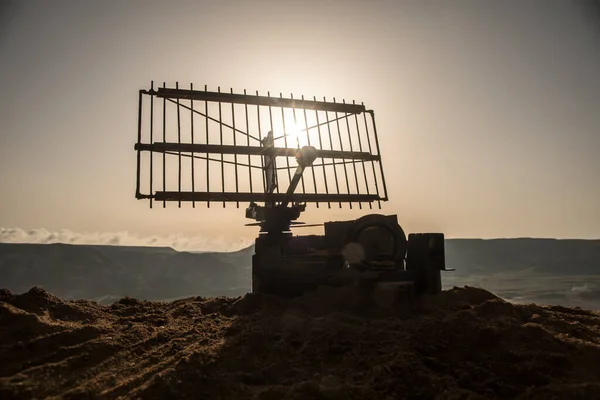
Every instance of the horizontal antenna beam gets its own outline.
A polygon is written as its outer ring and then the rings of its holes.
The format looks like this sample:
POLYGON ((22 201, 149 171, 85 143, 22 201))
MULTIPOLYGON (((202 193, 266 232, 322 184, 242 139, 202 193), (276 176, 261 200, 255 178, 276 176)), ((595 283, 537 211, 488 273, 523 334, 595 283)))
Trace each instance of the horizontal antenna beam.
POLYGON ((366 111, 365 105, 314 101, 308 100, 300 100, 262 96, 246 95, 229 93, 167 88, 158 88, 158 90, 153 92, 145 91, 146 94, 156 94, 159 98, 184 99, 240 104, 277 107, 303 109, 323 111, 338 112, 354 114, 359 114, 366 111))
POLYGON ((235 202, 281 202, 286 200, 292 202, 358 202, 387 201, 375 194, 324 194, 302 193, 296 193, 289 195, 285 193, 246 193, 224 192, 193 192, 163 191, 157 191, 154 196, 142 195, 137 198, 153 198, 158 201, 194 201, 201 202, 205 201, 218 202, 222 201, 235 202))
MULTIPOLYGON (((253 155, 283 156, 295 157, 299 149, 289 148, 249 146, 204 144, 157 142, 156 142, 152 144, 135 143, 135 150, 159 152, 159 153, 174 152, 211 153, 222 154, 253 155)), ((349 159, 371 161, 380 161, 380 156, 365 152, 349 151, 327 150, 317 150, 317 158, 345 159, 349 159)))

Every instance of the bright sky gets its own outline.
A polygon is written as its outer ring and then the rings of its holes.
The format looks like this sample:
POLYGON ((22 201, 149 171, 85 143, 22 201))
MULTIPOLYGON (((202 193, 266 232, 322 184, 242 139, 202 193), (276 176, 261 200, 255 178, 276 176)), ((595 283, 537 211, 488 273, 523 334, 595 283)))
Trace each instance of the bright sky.
MULTIPOLYGON (((449 237, 600 237, 600 34, 597 10, 575 1, 478 1, 174 1, 18 1, 0 2, 0 77, 3 95, 0 99, 0 221, 6 240, 15 231, 73 232, 100 235, 125 231, 134 236, 192 237, 224 242, 253 239, 258 229, 245 227, 244 208, 169 207, 149 209, 147 201, 135 200, 137 93, 153 80, 241 90, 354 99, 375 110, 390 198, 381 212, 396 213, 406 232, 441 231, 449 237)), ((308 208, 303 220, 310 223, 334 219, 355 218, 369 211, 308 208)))

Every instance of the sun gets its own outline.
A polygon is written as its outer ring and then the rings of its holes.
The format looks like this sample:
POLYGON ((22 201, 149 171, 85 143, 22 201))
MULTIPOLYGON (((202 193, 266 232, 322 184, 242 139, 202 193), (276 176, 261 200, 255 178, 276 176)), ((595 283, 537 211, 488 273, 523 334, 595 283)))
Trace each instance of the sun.
POLYGON ((308 139, 306 129, 305 127, 292 120, 293 121, 286 121, 285 130, 284 135, 281 136, 286 138, 288 147, 297 147, 301 148, 304 146, 308 145, 308 139))

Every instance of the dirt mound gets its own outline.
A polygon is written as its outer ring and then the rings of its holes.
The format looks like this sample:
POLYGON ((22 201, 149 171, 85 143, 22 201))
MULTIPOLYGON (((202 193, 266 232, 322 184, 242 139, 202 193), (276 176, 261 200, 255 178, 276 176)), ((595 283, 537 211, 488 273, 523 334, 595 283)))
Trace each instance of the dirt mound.
POLYGON ((0 290, 0 399, 61 398, 139 398, 372 399, 378 398, 449 399, 517 398, 526 399, 600 399, 600 317, 597 313, 578 309, 510 304, 483 290, 465 287, 448 290, 435 297, 425 298, 400 312, 384 312, 372 318, 369 309, 361 308, 351 292, 322 290, 303 299, 284 300, 268 296, 248 295, 238 298, 191 298, 165 303, 151 302, 125 298, 109 306, 82 301, 74 302, 62 301, 38 287, 19 295, 0 290))

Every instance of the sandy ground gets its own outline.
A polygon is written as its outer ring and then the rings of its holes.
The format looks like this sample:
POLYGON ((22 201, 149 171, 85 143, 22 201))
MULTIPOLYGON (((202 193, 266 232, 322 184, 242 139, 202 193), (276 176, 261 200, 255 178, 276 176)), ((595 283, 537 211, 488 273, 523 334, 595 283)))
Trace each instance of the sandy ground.
POLYGON ((348 301, 352 293, 320 291, 307 298, 292 301, 254 295, 237 298, 190 298, 167 303, 148 302, 125 298, 109 307, 85 301, 63 301, 37 287, 17 296, 5 291, 0 292, 0 399, 65 398, 325 399, 473 399, 496 398, 539 399, 600 399, 600 315, 594 312, 558 307, 510 304, 483 290, 466 287, 452 289, 400 311, 385 310, 373 317, 372 310, 357 307, 348 301))

